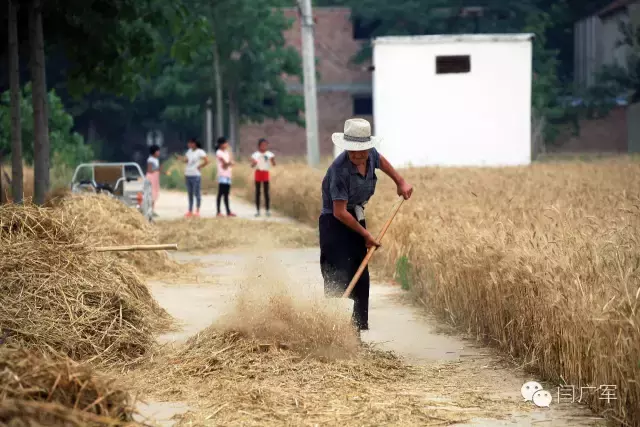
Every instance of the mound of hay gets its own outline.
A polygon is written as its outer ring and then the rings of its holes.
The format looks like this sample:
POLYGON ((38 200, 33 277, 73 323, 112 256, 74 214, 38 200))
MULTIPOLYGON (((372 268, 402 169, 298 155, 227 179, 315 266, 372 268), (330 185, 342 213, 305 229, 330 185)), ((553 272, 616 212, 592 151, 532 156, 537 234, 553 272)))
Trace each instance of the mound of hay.
POLYGON ((66 220, 55 210, 26 206, 7 205, 0 207, 0 328, 9 341, 45 349, 50 348, 77 360, 94 360, 107 364, 133 361, 146 354, 153 344, 152 332, 166 327, 169 322, 169 315, 159 307, 133 268, 120 260, 92 251, 86 242, 84 233, 78 231, 75 223, 66 220))
POLYGON ((108 425, 113 422, 121 424, 133 420, 133 403, 129 394, 117 387, 113 380, 96 374, 88 367, 80 365, 67 358, 49 357, 22 349, 5 348, 0 350, 0 425, 14 426, 65 425, 77 426, 91 424, 96 425, 108 425))
POLYGON ((309 247, 317 245, 318 239, 316 230, 309 227, 297 224, 288 224, 266 221, 245 220, 237 218, 232 220, 225 218, 203 218, 196 221, 184 219, 164 222, 159 232, 160 243, 177 243, 180 250, 187 251, 213 250, 223 248, 249 247, 259 243, 267 234, 271 239, 269 243, 270 247, 309 247))
MULTIPOLYGON (((89 194, 85 195, 70 195, 57 201, 57 210, 77 224, 77 228, 85 234, 89 242, 96 246, 154 244, 158 243, 157 229, 150 224, 145 219, 136 209, 128 207, 123 203, 113 198, 103 195, 89 194)), ((179 264, 169 259, 168 254, 164 251, 140 251, 136 252, 118 252, 113 255, 136 267, 142 274, 151 275, 160 272, 171 272, 182 268, 179 264)))

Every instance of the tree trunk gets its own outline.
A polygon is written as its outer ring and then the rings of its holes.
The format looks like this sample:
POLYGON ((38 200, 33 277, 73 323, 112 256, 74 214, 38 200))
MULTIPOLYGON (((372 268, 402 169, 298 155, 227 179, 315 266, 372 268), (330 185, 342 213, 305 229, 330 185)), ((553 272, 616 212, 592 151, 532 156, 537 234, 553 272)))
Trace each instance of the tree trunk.
POLYGON ((228 93, 228 100, 229 116, 228 114, 229 122, 228 121, 229 129, 229 139, 232 145, 233 150, 237 157, 240 153, 240 147, 238 130, 237 123, 237 117, 238 113, 234 90, 229 88, 228 93))
POLYGON ((50 154, 48 124, 47 97, 45 69, 45 58, 42 11, 42 0, 31 0, 29 11, 29 34, 31 55, 30 62, 32 85, 32 96, 34 123, 34 203, 40 205, 44 203, 46 194, 49 189, 50 181, 49 169, 50 165, 50 154))
POLYGON ((20 88, 18 26, 18 7, 17 0, 8 0, 8 20, 9 62, 10 97, 11 119, 11 140, 12 162, 12 172, 11 191, 14 203, 21 203, 23 198, 22 138, 21 129, 21 97, 20 88))
POLYGON ((223 94, 222 79, 220 67, 220 62, 218 48, 216 43, 214 40, 213 47, 213 64, 216 95, 216 101, 215 116, 216 122, 215 131, 217 135, 214 140, 224 135, 224 124, 223 120, 224 116, 223 111, 223 94))

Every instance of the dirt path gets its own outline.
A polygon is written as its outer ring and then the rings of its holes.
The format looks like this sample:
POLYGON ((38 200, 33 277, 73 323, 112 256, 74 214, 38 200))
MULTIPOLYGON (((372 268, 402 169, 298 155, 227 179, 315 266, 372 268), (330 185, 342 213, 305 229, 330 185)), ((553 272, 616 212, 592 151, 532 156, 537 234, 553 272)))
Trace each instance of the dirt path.
MULTIPOLYGON (((538 408, 531 404, 522 404, 521 387, 526 381, 537 380, 505 363, 490 349, 479 346, 454 334, 442 333, 448 328, 424 314, 425 310, 409 301, 407 294, 397 287, 388 284, 374 283, 371 290, 370 331, 363 333, 363 339, 385 350, 391 350, 411 364, 421 365, 429 369, 440 370, 445 366, 451 370, 450 384, 464 392, 472 392, 504 400, 507 416, 502 419, 473 418, 466 424, 454 424, 460 426, 538 425, 543 426, 593 426, 606 424, 578 404, 556 404, 556 389, 548 388, 554 398, 550 408, 538 408)), ((183 261, 196 260, 202 264, 206 274, 217 278, 216 283, 184 285, 156 282, 149 283, 156 300, 182 323, 179 331, 159 337, 161 342, 181 342, 209 325, 224 312, 224 308, 234 295, 239 277, 246 275, 247 265, 251 264, 261 255, 255 252, 237 251, 200 255, 177 253, 176 258, 183 261)), ((272 250, 269 257, 280 265, 274 266, 288 276, 292 283, 308 286, 315 292, 321 292, 321 278, 318 266, 319 249, 272 250)), ((142 408, 143 412, 165 425, 171 425, 170 417, 190 409, 185 402, 153 402, 142 408)), ((172 211, 163 206, 176 206, 179 194, 162 194, 165 204, 159 204, 158 210, 162 218, 169 218, 172 211)), ((233 206, 240 217, 253 218, 253 207, 239 200, 233 200, 233 206)), ((473 410, 457 404, 455 395, 447 394, 445 401, 450 403, 450 411, 473 410)), ((281 222, 288 219, 276 216, 281 222)), ((204 203, 211 202, 205 197, 204 203)))

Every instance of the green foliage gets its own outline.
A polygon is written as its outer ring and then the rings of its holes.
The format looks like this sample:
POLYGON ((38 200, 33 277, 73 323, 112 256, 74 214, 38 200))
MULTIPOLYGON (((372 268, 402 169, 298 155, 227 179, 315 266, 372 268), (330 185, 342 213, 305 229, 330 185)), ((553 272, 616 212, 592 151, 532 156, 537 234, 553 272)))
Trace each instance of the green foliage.
MULTIPOLYGON (((73 164, 90 159, 93 154, 90 146, 85 145, 82 136, 72 130, 74 122, 72 116, 66 112, 60 99, 53 90, 48 93, 50 142, 51 151, 59 161, 73 164)), ((34 137, 33 122, 33 109, 31 99, 31 84, 26 84, 22 91, 20 102, 22 125, 23 154, 25 163, 32 164, 33 160, 33 141, 34 137)), ((10 120, 10 94, 8 90, 0 96, 0 151, 11 152, 10 120)))

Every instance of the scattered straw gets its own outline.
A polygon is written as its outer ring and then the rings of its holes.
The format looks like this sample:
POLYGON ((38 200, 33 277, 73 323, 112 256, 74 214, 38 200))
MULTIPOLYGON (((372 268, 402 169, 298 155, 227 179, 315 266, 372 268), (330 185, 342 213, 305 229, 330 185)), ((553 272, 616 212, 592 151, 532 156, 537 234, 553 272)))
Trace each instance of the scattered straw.
POLYGON ((465 421, 477 416, 501 417, 514 409, 513 402, 493 400, 486 391, 475 393, 473 386, 459 393, 460 381, 449 379, 456 366, 444 366, 427 370, 409 366, 393 355, 367 346, 359 348, 348 318, 333 311, 333 305, 304 290, 304 284, 290 282, 276 273, 279 267, 268 256, 252 269, 245 269, 247 275, 237 298, 220 321, 188 340, 185 344, 154 360, 143 369, 133 374, 132 382, 157 399, 186 401, 194 410, 180 420, 180 425, 234 425, 241 426, 319 425, 369 426, 396 425, 414 426, 441 425, 465 421))
POLYGON ((272 247, 306 247, 318 245, 316 231, 306 226, 274 222, 224 218, 206 218, 208 219, 163 221, 159 231, 161 243, 177 243, 180 250, 189 251, 198 251, 247 247, 253 246, 265 236, 270 236, 272 247))
MULTIPOLYGON (((69 220, 73 221, 79 230, 84 232, 89 242, 96 246, 148 244, 158 244, 157 228, 146 221, 138 211, 113 198, 103 195, 88 195, 72 195, 57 200, 57 209, 69 220)), ((171 272, 184 268, 169 258, 166 251, 115 252, 113 255, 135 266, 142 274, 149 275, 161 272, 171 272)))
POLYGON ((92 251, 85 240, 86 234, 77 231, 76 225, 54 210, 29 206, 8 205, 0 207, 0 327, 4 339, 44 350, 50 348, 77 360, 92 360, 106 364, 132 362, 145 354, 153 344, 152 332, 167 327, 169 316, 157 304, 133 268, 116 258, 92 251))
POLYGON ((91 368, 80 365, 66 358, 46 356, 25 350, 4 347, 0 351, 0 425, 21 426, 52 425, 68 425, 77 426, 90 424, 97 425, 121 424, 132 420, 133 412, 133 403, 129 394, 119 388, 113 380, 93 372, 91 368))

